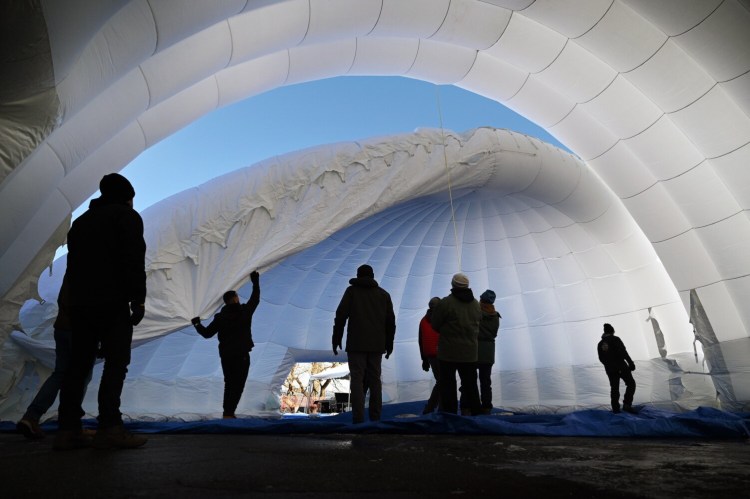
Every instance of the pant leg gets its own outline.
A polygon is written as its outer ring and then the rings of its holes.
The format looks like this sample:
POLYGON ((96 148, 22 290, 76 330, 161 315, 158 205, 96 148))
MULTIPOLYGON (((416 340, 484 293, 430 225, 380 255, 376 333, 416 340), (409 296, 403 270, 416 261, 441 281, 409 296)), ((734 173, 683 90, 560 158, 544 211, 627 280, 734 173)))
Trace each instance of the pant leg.
POLYGON ((367 365, 367 355, 362 352, 347 352, 350 375, 351 404, 353 420, 354 424, 364 422, 364 381, 367 365))
POLYGON ((104 307, 99 308, 107 315, 100 316, 101 332, 99 338, 104 364, 98 394, 99 414, 98 418, 100 428, 107 428, 123 424, 120 410, 121 394, 131 357, 131 351, 133 327, 130 321, 130 310, 127 303, 121 303, 108 308, 104 307))
POLYGON ((58 421, 60 430, 76 430, 81 428, 81 418, 84 414, 81 405, 85 392, 85 380, 89 378, 95 361, 98 347, 98 326, 97 321, 98 315, 95 308, 81 307, 71 307, 72 332, 71 337, 69 363, 63 375, 59 394, 60 398, 58 421))
POLYGON ((479 392, 477 384, 477 365, 473 362, 467 363, 457 363, 457 369, 461 382, 462 392, 464 396, 466 407, 462 407, 470 410, 473 416, 479 414, 480 410, 479 392))
POLYGON ((480 388, 481 409, 492 409, 492 397, 491 376, 491 372, 493 364, 489 363, 478 363, 478 377, 480 388))
POLYGON ((440 360, 440 395, 441 399, 440 408, 441 411, 456 414, 458 410, 457 388, 456 377, 457 367, 456 363, 440 360))
POLYGON ((636 388, 636 384, 633 378, 632 373, 629 369, 623 369, 620 375, 621 379, 625 382, 626 386, 625 393, 623 397, 623 406, 628 407, 632 406, 633 399, 636 388))
POLYGON ((38 421, 47 412, 54 402, 58 395, 64 374, 70 362, 71 348, 71 340, 72 332, 67 329, 56 329, 54 330, 55 348, 55 366, 53 371, 40 388, 37 394, 27 409, 23 418, 38 421))
POLYGON ((428 362, 430 366, 435 382, 424 410, 423 411, 424 414, 433 412, 439 406, 440 400, 440 384, 439 380, 440 376, 440 363, 437 358, 428 358, 428 362))
POLYGON ((249 371, 250 361, 249 353, 244 353, 246 354, 221 356, 221 363, 224 376, 224 387, 223 410, 224 415, 234 415, 242 395, 246 382, 249 371))
POLYGON ((382 353, 367 353, 367 360, 366 375, 367 385, 370 394, 369 398, 368 413, 370 421, 379 421, 381 417, 382 407, 382 386, 381 373, 382 353))
POLYGON ((620 409, 619 399, 620 395, 619 389, 620 379, 620 373, 613 369, 610 369, 606 371, 608 379, 609 379, 610 387, 611 406, 614 411, 619 411, 620 409))

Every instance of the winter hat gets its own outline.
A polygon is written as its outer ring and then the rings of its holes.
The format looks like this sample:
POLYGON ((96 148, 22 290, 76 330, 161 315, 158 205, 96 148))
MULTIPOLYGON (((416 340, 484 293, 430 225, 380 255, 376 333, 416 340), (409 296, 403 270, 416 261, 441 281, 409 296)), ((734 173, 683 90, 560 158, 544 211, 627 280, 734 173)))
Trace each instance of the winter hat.
POLYGON ((496 300, 496 295, 494 291, 488 289, 480 295, 480 301, 490 304, 494 304, 495 298, 496 300))
POLYGON ((374 278, 374 273, 373 269, 370 265, 364 264, 366 265, 361 265, 357 270, 357 277, 367 277, 374 278))
POLYGON ((438 297, 434 297, 429 300, 429 304, 428 305, 429 309, 433 309, 440 301, 440 298, 438 297))
POLYGON ((469 279, 465 274, 461 273, 455 273, 452 279, 451 284, 453 288, 469 288, 469 279))
POLYGON ((603 326, 603 329, 604 333, 611 334, 612 334, 616 331, 615 330, 609 323, 605 323, 603 326))
POLYGON ((127 202, 135 197, 135 191, 131 183, 123 176, 116 173, 112 173, 103 176, 100 182, 99 187, 102 198, 118 202, 127 202))

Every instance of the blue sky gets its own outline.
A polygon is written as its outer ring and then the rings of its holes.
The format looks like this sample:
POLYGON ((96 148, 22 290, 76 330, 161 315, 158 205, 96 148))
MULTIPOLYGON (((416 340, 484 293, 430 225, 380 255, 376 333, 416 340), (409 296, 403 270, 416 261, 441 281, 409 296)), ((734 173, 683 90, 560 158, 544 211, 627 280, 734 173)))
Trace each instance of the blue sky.
MULTIPOLYGON (((137 193, 133 205, 139 211, 171 195, 203 183, 217 176, 258 162, 269 157, 323 144, 411 132, 420 127, 439 128, 442 122, 444 128, 460 132, 483 126, 510 129, 536 137, 561 147, 560 143, 545 131, 499 103, 452 86, 436 86, 430 83, 399 77, 338 77, 325 80, 283 87, 213 112, 184 128, 145 151, 120 172, 132 181, 137 193)), ((87 202, 73 214, 77 216, 89 206, 87 202)))

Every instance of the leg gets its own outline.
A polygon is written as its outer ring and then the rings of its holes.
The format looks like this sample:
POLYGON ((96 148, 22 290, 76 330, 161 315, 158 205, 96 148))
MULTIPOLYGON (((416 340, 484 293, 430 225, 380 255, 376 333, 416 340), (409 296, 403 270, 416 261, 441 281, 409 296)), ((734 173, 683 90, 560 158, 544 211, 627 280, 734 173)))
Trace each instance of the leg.
POLYGON ((490 413, 492 406, 492 397, 491 376, 491 372, 493 364, 489 363, 478 363, 478 370, 480 389, 480 395, 482 412, 490 413))
POLYGON ((462 415, 464 411, 469 412, 469 415, 475 415, 479 414, 480 410, 479 393, 477 385, 477 370, 476 363, 471 362, 469 363, 458 363, 458 373, 461 380, 461 384, 465 401, 465 407, 462 407, 462 415))
POLYGON ((84 413, 81 406, 82 401, 85 394, 85 380, 89 377, 95 361, 98 344, 97 325, 94 317, 95 309, 80 307, 76 307, 71 310, 71 318, 73 326, 69 364, 63 376, 60 391, 60 399, 58 421, 60 430, 71 431, 81 431, 81 418, 84 413))
POLYGON ((71 340, 72 332, 69 330, 55 329, 54 332, 56 357, 54 370, 50 376, 44 382, 39 391, 29 406, 23 418, 33 421, 38 422, 52 405, 57 397, 59 392, 64 374, 70 362, 71 348, 71 340))
POLYGON ((613 413, 620 413, 619 395, 620 397, 619 389, 620 377, 619 372, 607 370, 607 375, 609 380, 610 386, 611 405, 613 413))
POLYGON ((351 396, 350 400, 352 408, 353 423, 355 424, 364 422, 364 380, 367 364, 367 355, 362 352, 347 352, 350 374, 350 384, 351 396))
POLYGON ((632 372, 628 369, 624 369, 621 373, 621 379, 625 382, 626 386, 625 393, 623 399, 623 409, 629 412, 632 410, 632 404, 636 386, 635 380, 633 379, 632 372))
POLYGON ((247 378, 249 370, 249 354, 242 355, 229 355, 220 357, 225 381, 223 405, 223 416, 230 418, 235 416, 236 408, 241 398, 247 378))
POLYGON ((121 394, 131 357, 131 348, 133 328, 130 322, 130 313, 128 305, 123 303, 104 310, 100 320, 100 324, 106 324, 99 337, 101 344, 101 349, 104 360, 104 365, 98 394, 99 414, 99 427, 103 429, 123 425, 120 409, 121 394))
POLYGON ((367 353, 367 359, 366 378, 369 391, 369 400, 368 413, 370 421, 379 421, 381 416, 382 406, 382 388, 381 371, 382 353, 367 353))
POLYGON ((439 381, 440 375, 440 362, 435 358, 429 358, 428 361, 435 380, 435 384, 432 389, 431 394, 423 411, 423 414, 431 413, 439 406, 440 400, 440 385, 439 381))
POLYGON ((440 361, 440 395, 441 399, 440 408, 441 411, 456 414, 458 410, 456 375, 457 368, 455 363, 447 361, 440 361))

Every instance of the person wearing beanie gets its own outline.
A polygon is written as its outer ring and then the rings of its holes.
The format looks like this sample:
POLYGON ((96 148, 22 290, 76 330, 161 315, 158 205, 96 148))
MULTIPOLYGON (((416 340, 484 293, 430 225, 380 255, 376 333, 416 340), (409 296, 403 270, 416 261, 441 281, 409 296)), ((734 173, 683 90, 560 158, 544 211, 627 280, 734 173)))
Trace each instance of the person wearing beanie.
POLYGON ((439 406, 440 398, 440 364, 437 358, 437 351, 439 339, 439 333, 432 327, 431 322, 432 311, 440 300, 440 297, 432 297, 428 303, 428 308, 424 317, 420 320, 418 334, 418 341, 422 363, 422 369, 426 372, 432 371, 435 382, 429 398, 421 414, 428 414, 432 412, 439 406))
POLYGON ((463 402, 461 409, 461 415, 475 415, 480 413, 480 403, 477 382, 477 359, 479 326, 482 315, 480 307, 469 286, 469 278, 460 272, 452 277, 451 283, 452 287, 450 294, 439 301, 433 309, 431 320, 432 326, 439 333, 438 356, 440 363, 440 410, 444 412, 457 413, 459 407, 456 386, 456 373, 460 377, 463 402))
POLYGON ((495 361, 495 340, 497 336, 500 325, 501 316, 495 309, 494 304, 496 297, 495 292, 488 289, 480 295, 479 303, 482 313, 482 318, 479 326, 478 343, 478 352, 477 365, 479 384, 481 407, 481 414, 490 414, 492 409, 492 400, 491 371, 495 361))
POLYGON ((603 334, 597 346, 597 351, 600 362, 604 365, 611 389, 611 405, 613 413, 620 413, 619 399, 620 395, 619 388, 621 379, 626 383, 626 390, 623 399, 623 410, 630 413, 636 412, 632 406, 633 399, 636 387, 632 374, 636 367, 628 353, 624 344, 620 338, 615 335, 615 328, 606 322, 603 326, 603 334))
POLYGON ((374 277, 373 267, 365 264, 357 268, 357 277, 350 280, 335 313, 332 338, 333 354, 337 355, 342 346, 344 331, 346 326, 346 349, 350 372, 352 415, 354 424, 364 422, 364 406, 366 389, 370 391, 368 411, 370 421, 380 421, 382 405, 381 365, 383 353, 388 360, 393 351, 396 324, 392 301, 389 293, 379 286, 374 277))
POLYGON ((134 189, 126 178, 116 173, 104 175, 100 183, 101 196, 91 201, 89 209, 73 222, 67 236, 68 250, 66 276, 69 288, 69 307, 73 338, 70 363, 61 383, 58 424, 59 428, 53 446, 57 450, 67 450, 92 445, 98 448, 134 448, 145 444, 147 438, 125 431, 120 410, 120 398, 131 355, 131 344, 134 326, 140 323, 145 313, 146 284, 145 261, 146 246, 143 236, 144 229, 142 218, 133 208, 134 189), (82 430, 81 417, 84 413, 80 405, 85 391, 85 381, 95 362, 98 351, 104 357, 104 367, 98 394, 98 428, 92 441, 82 430))

